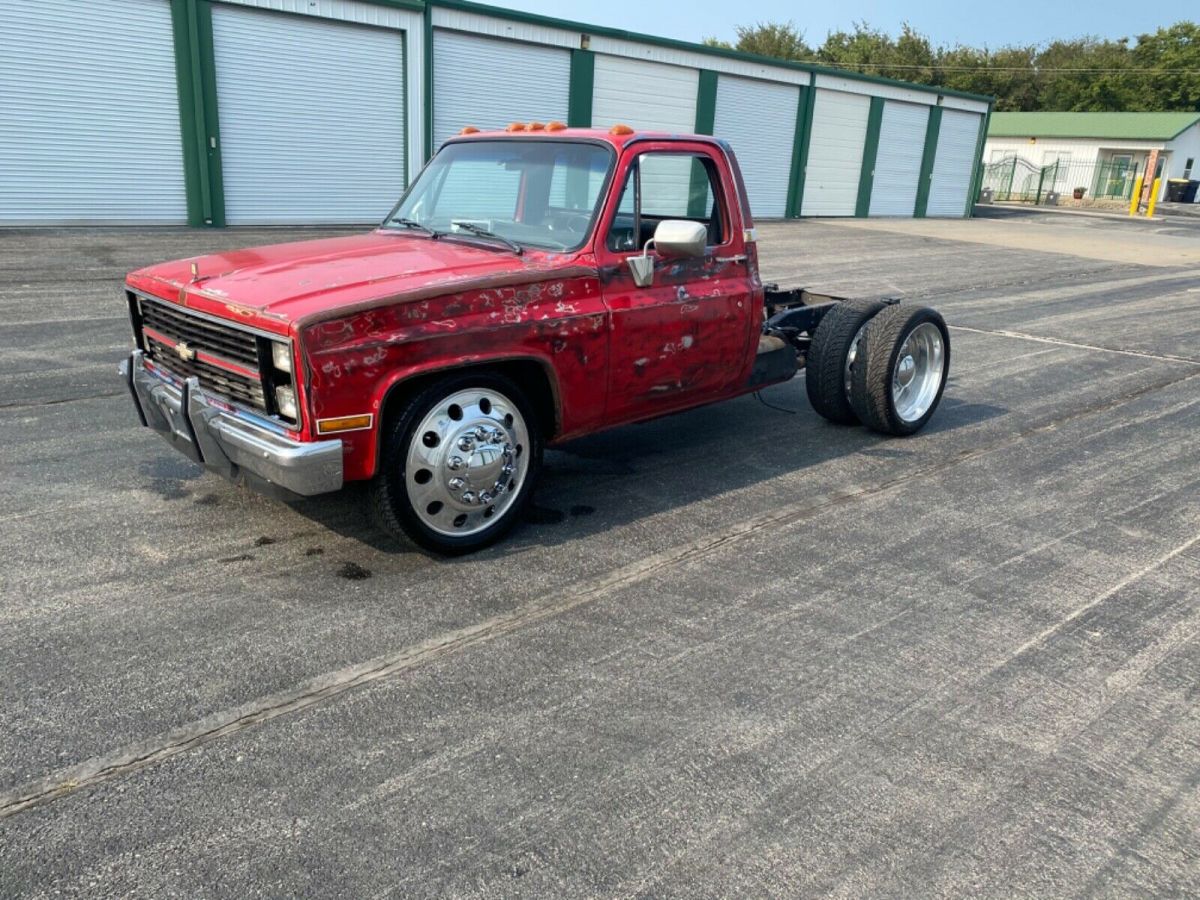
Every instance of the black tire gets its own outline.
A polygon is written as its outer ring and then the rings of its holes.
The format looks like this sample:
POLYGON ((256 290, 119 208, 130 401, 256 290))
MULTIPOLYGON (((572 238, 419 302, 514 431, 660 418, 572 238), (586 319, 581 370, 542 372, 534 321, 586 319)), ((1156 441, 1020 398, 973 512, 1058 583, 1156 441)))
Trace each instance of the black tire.
POLYGON ((861 422, 873 431, 892 436, 906 436, 914 434, 923 428, 937 409, 948 379, 950 360, 950 339, 944 319, 937 311, 927 307, 913 307, 900 304, 889 308, 872 319, 863 333, 858 350, 858 364, 853 368, 850 401, 861 422), (893 380, 901 351, 909 335, 926 323, 936 328, 941 340, 940 382, 922 415, 905 418, 897 412, 893 390, 893 380))
POLYGON ((445 555, 461 555, 481 549, 504 537, 521 519, 540 475, 544 442, 543 429, 527 396, 514 381, 497 373, 485 372, 463 372, 436 380, 408 398, 384 425, 379 468, 371 484, 371 509, 376 523, 392 537, 401 542, 407 541, 432 552, 445 555), (414 507, 409 495, 406 469, 411 445, 418 437, 417 428, 436 406, 447 398, 464 391, 496 392, 511 402, 518 410, 528 435, 528 447, 517 447, 527 458, 524 474, 517 486, 516 495, 494 522, 469 535, 447 535, 428 527, 414 507))
POLYGON ((817 413, 833 423, 847 425, 857 424, 858 418, 849 400, 845 376, 846 360, 857 334, 885 306, 884 302, 872 300, 848 300, 839 303, 824 316, 813 335, 805 368, 806 391, 811 405, 817 413))

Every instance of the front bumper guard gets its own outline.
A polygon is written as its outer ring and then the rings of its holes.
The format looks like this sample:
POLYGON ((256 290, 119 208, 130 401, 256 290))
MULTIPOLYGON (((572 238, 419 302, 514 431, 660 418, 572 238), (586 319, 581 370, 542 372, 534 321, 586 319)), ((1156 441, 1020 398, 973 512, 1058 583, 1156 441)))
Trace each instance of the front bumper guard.
POLYGON ((225 403, 201 390, 197 378, 189 378, 181 387, 147 369, 142 351, 136 350, 121 364, 119 372, 125 381, 142 424, 154 430, 185 456, 230 480, 243 481, 264 492, 285 496, 309 496, 339 490, 343 483, 343 441, 336 439, 302 443, 233 411, 225 403))

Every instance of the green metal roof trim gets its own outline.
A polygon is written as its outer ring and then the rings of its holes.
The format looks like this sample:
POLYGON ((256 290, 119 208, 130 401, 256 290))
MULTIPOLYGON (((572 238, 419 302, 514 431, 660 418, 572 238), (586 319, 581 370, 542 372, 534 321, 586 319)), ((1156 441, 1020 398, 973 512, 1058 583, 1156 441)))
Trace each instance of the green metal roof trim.
POLYGON ((919 84, 863 74, 849 70, 797 62, 667 38, 518 11, 467 0, 431 0, 430 6, 456 10, 579 32, 591 35, 600 35, 630 41, 794 70, 841 77, 857 81, 893 86, 935 94, 973 100, 989 104, 995 103, 993 97, 935 86, 919 84))
POLYGON ((993 112, 988 132, 989 137, 1089 138, 1098 139, 1163 141, 1173 139, 1200 121, 1200 113, 1192 112, 993 112))

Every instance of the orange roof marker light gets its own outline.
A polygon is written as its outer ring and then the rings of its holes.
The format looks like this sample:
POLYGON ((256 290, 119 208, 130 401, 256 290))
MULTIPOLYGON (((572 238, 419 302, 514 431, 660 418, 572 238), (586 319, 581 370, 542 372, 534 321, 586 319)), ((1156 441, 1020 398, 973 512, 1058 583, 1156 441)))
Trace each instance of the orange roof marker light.
POLYGON ((462 128, 459 133, 461 135, 467 135, 472 134, 479 133, 480 129, 478 127, 471 125, 467 125, 462 128))
POLYGON ((619 123, 611 126, 609 133, 613 135, 628 135, 634 133, 634 129, 628 125, 619 123))
POLYGON ((526 130, 532 132, 545 130, 545 125, 542 123, 537 121, 529 123, 526 127, 526 130))
POLYGON ((555 132, 564 130, 568 127, 565 123, 556 120, 550 122, 545 126, 545 130, 549 132, 555 132))
POLYGON ((511 122, 505 130, 508 132, 517 132, 525 130, 525 123, 519 122, 511 122))

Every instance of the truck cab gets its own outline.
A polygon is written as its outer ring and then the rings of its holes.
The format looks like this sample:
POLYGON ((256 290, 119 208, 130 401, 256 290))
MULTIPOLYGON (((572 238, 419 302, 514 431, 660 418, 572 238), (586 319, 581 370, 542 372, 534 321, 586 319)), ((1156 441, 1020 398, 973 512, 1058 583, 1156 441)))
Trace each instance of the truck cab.
MULTIPOLYGON (((853 417, 853 365, 887 301, 851 302, 763 285, 758 271, 755 230, 735 156, 727 144, 713 137, 516 123, 501 133, 470 129, 444 144, 379 227, 363 235, 247 249, 160 264, 129 274, 125 288, 137 347, 121 367, 140 419, 190 458, 228 478, 286 497, 327 493, 352 480, 371 480, 371 508, 384 530, 440 553, 467 552, 494 541, 514 525, 534 489, 545 445, 733 397, 792 377, 818 353, 836 360, 837 378, 816 378, 817 410, 834 421, 853 417), (817 340, 837 323, 838 341, 817 340)), ((934 312, 931 329, 890 366, 912 383, 921 367, 923 398, 896 429, 888 408, 863 413, 878 430, 909 434, 924 425, 940 397, 949 360, 948 332, 934 312)))

